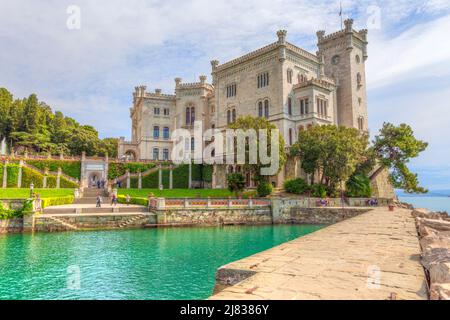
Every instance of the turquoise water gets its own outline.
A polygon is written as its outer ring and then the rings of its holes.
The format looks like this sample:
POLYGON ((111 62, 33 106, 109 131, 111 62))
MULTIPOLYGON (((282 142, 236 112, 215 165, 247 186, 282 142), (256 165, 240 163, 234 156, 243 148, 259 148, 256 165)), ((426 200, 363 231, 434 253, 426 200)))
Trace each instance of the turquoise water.
POLYGON ((450 214, 450 197, 439 197, 435 196, 431 197, 421 196, 400 196, 400 201, 412 204, 416 208, 424 208, 435 211, 445 211, 450 214))
POLYGON ((259 226, 255 227, 237 226, 218 228, 184 228, 64 233, 42 233, 31 235, 0 235, 0 299, 204 299, 211 295, 217 268, 227 263, 240 259, 319 229, 319 226, 297 225, 287 226, 259 226))

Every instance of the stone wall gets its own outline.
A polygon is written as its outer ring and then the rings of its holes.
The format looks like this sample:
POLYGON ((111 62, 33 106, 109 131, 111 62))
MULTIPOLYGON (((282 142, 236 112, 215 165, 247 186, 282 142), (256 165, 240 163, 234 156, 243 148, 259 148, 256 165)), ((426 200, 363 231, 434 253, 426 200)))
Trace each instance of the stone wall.
POLYGON ((68 215, 50 216, 42 215, 35 217, 34 226, 34 231, 39 232, 74 231, 81 230, 120 229, 141 228, 148 224, 152 224, 155 223, 155 214, 112 214, 110 215, 102 214, 96 215, 68 215))
POLYGON ((23 230, 23 219, 21 218, 14 218, 12 219, 4 220, 0 220, 0 234, 13 233, 21 233, 23 230))
POLYGON ((13 210, 17 210, 22 209, 23 205, 24 205, 25 201, 24 199, 2 199, 1 201, 0 199, 1 206, 2 204, 4 208, 13 210))
POLYGON ((284 211, 279 218, 278 223, 312 224, 325 224, 327 225, 336 223, 356 216, 367 212, 371 210, 370 208, 303 208, 295 207, 290 209, 290 211, 284 211))
POLYGON ((396 197, 394 188, 390 182, 389 173, 387 169, 383 169, 379 174, 372 178, 371 183, 372 193, 374 197, 386 198, 390 198, 392 199, 396 197))
POLYGON ((263 208, 259 208, 225 209, 227 208, 219 209, 194 208, 184 209, 160 210, 155 211, 157 218, 157 224, 164 225, 191 225, 212 226, 224 224, 249 224, 253 225, 266 224, 272 224, 272 217, 270 207, 265 207, 263 208))

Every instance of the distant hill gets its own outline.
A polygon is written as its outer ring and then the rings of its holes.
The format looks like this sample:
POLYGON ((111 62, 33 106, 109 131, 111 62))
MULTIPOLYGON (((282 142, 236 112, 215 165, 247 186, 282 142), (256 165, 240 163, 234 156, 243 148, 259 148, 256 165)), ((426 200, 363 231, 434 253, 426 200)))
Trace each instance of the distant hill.
POLYGON ((402 191, 401 190, 397 190, 397 192, 396 192, 398 196, 406 197, 410 196, 417 197, 450 197, 450 189, 444 189, 442 190, 431 190, 426 194, 409 194, 402 191))

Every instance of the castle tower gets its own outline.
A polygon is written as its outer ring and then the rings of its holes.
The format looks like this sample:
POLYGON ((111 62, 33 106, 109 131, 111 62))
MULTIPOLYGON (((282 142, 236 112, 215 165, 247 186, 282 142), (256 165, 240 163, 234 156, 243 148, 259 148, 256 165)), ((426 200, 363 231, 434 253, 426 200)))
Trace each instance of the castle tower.
POLYGON ((367 52, 367 30, 357 31, 353 30, 353 20, 349 19, 345 21, 345 29, 326 36, 324 31, 317 31, 319 53, 318 54, 323 62, 325 76, 335 79, 338 86, 337 93, 337 115, 338 124, 349 127, 353 127, 366 132, 368 129, 367 101, 365 71, 365 63, 368 57, 367 52))

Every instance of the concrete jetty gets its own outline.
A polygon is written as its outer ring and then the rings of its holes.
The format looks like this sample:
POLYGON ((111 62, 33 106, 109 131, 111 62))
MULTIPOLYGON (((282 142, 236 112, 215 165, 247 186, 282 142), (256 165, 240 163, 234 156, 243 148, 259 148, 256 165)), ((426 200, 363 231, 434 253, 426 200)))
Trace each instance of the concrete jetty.
POLYGON ((391 212, 386 208, 377 208, 368 212, 322 229, 314 233, 283 244, 241 260, 225 265, 217 271, 215 293, 210 299, 214 300, 229 299, 265 300, 280 299, 286 300, 295 299, 330 299, 334 300, 349 299, 428 299, 425 275, 420 260, 421 251, 414 219, 410 210, 400 209, 391 212))

